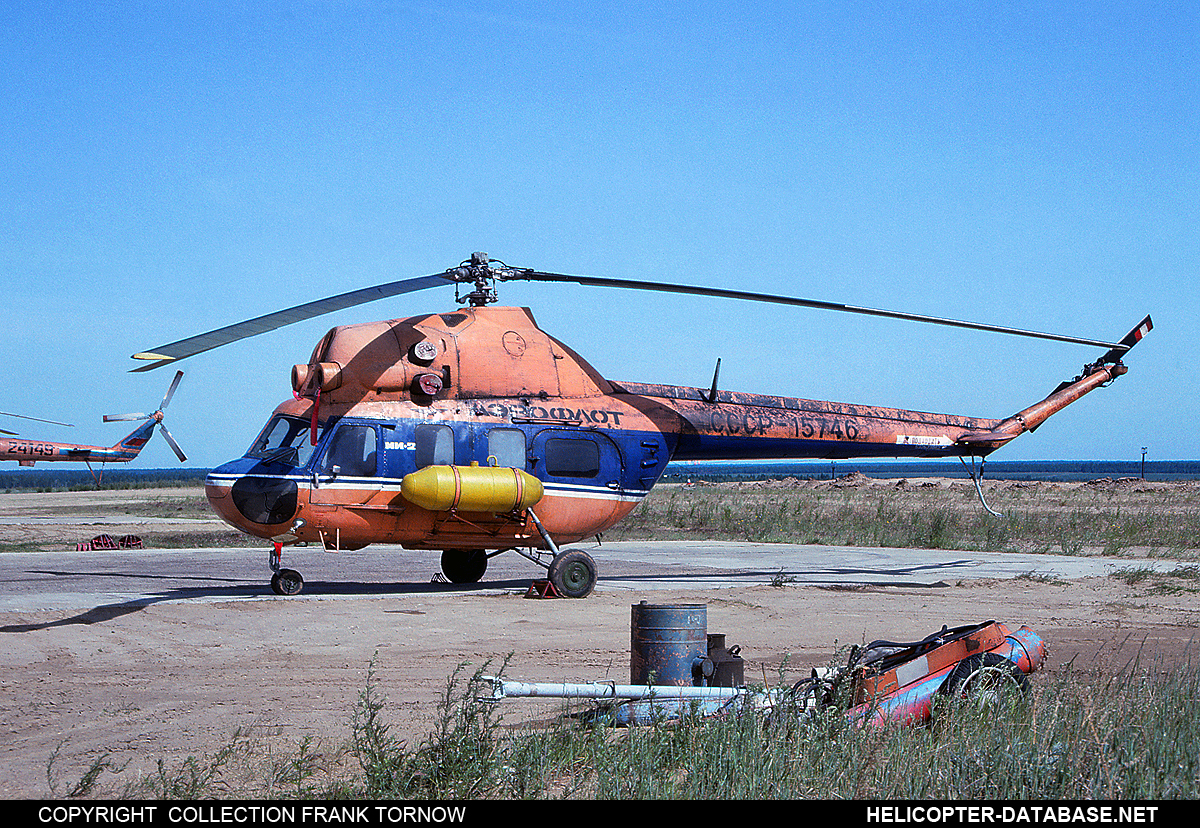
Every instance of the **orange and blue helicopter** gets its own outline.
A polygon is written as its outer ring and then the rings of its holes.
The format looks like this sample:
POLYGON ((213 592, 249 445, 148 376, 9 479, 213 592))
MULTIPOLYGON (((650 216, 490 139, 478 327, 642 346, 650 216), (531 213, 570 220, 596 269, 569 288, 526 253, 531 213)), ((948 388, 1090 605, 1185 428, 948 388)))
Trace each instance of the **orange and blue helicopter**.
POLYGON ((560 547, 603 533, 641 503, 672 460, 899 457, 980 459, 1127 370, 1121 357, 1152 328, 1149 315, 1117 343, 797 298, 665 283, 558 274, 510 267, 479 253, 446 272, 366 288, 280 311, 136 354, 144 371, 315 316, 392 296, 454 284, 458 308, 445 312, 333 328, 318 342, 307 362, 291 368, 292 398, 279 404, 245 454, 210 471, 205 494, 218 515, 235 528, 271 542, 272 588, 279 594, 296 594, 304 584, 299 572, 281 567, 283 546, 313 543, 338 551, 382 543, 440 551, 442 572, 451 583, 473 583, 483 578, 490 557, 511 550, 546 568, 549 581, 560 595, 584 598, 596 585, 596 563, 586 551, 560 547), (990 419, 726 391, 718 387, 720 361, 708 389, 609 380, 563 343, 540 329, 528 308, 496 306, 496 283, 512 280, 560 282, 748 300, 941 324, 1103 347, 1106 352, 1042 400, 1008 418, 990 419))
MULTIPOLYGON (((6 437, 0 437, 0 460, 16 460, 20 466, 32 466, 39 462, 83 462, 96 474, 91 464, 123 463, 135 460, 158 428, 181 462, 185 462, 188 458, 163 423, 164 413, 184 373, 179 370, 167 391, 158 409, 151 413, 142 413, 104 416, 104 422, 139 420, 146 421, 114 445, 109 447, 26 439, 13 432, 0 430, 6 437)), ((69 424, 16 414, 8 414, 8 416, 65 426, 69 424)))

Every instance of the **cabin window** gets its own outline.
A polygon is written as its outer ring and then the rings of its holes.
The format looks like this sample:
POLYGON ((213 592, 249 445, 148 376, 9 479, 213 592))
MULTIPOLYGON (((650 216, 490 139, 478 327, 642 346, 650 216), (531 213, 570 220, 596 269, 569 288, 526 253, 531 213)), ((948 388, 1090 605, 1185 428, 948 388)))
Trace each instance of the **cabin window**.
POLYGON ((267 462, 283 462, 298 467, 304 466, 313 452, 314 447, 310 438, 312 423, 307 419, 278 415, 270 421, 247 453, 248 457, 259 458, 267 462))
POLYGON ((552 438, 545 441, 546 471, 550 476, 585 478, 598 476, 600 469, 600 451, 597 443, 587 439, 552 438))
POLYGON ((489 431, 487 440, 488 462, 495 462, 496 466, 524 469, 526 465, 526 446, 524 432, 518 429, 502 428, 494 428, 489 431))
POLYGON ((342 425, 333 435, 323 461, 323 470, 327 473, 333 473, 336 466, 338 475, 353 477, 369 477, 377 475, 377 436, 374 427, 361 425, 342 425))
POLYGON ((454 465, 454 435, 450 426, 425 424, 416 426, 415 433, 415 462, 418 469, 433 465, 454 465))

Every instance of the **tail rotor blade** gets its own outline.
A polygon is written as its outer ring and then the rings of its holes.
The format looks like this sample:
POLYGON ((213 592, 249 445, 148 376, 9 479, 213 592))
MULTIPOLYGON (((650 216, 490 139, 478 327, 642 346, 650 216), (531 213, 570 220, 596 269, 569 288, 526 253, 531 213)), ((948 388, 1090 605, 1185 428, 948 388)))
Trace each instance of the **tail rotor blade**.
POLYGON ((164 396, 163 400, 159 408, 160 411, 165 410, 177 388, 183 376, 183 371, 177 371, 177 372, 169 388, 164 396))
POLYGON ((187 458, 184 452, 170 433, 162 423, 160 423, 159 428, 168 443, 181 462, 186 462, 187 458))
POLYGON ((154 415, 145 413, 131 413, 133 414, 117 415, 106 415, 102 418, 104 422, 128 421, 149 419, 154 415))

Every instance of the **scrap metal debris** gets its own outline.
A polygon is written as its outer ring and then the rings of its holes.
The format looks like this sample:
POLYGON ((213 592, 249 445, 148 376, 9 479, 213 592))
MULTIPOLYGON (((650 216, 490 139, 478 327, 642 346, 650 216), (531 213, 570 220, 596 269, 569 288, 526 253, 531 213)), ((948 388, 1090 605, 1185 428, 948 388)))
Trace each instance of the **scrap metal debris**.
POLYGON ((623 726, 666 721, 688 715, 707 717, 728 715, 742 711, 788 709, 806 715, 825 710, 841 710, 851 719, 875 726, 887 723, 918 724, 931 720, 940 701, 969 700, 978 703, 995 702, 1005 693, 1023 694, 1029 676, 1043 665, 1047 651, 1040 637, 1026 626, 1013 631, 1000 622, 989 621, 955 628, 942 627, 939 631, 914 642, 875 641, 862 648, 854 647, 845 666, 818 670, 788 688, 754 688, 743 685, 721 686, 662 684, 618 684, 610 681, 571 683, 510 681, 497 677, 483 677, 490 686, 489 701, 513 698, 551 698, 592 700, 597 707, 576 717, 623 726))

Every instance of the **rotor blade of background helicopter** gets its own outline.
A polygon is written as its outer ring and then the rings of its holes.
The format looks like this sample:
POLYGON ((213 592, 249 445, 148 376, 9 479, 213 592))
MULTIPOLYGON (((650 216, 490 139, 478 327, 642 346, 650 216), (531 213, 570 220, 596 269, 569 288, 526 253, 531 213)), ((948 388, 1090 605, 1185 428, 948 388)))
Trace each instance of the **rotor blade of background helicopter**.
POLYGON ((1129 348, 1122 344, 971 322, 902 312, 882 310, 830 302, 723 289, 680 285, 665 283, 584 276, 578 276, 514 269, 503 279, 555 282, 574 282, 582 285, 625 288, 748 300, 854 313, 944 325, 984 331, 1010 334, 1108 348, 1112 352, 1122 353, 1129 348))
POLYGON ((349 292, 258 317, 132 355, 135 360, 156 360, 151 364, 133 369, 132 372, 143 372, 227 344, 321 315, 388 297, 454 283, 446 274, 438 274, 399 281, 349 292))
MULTIPOLYGON (((29 416, 6 412, 0 412, 1 415, 30 420, 38 422, 69 427, 74 427, 74 425, 29 416)), ((12 432, 4 432, 6 433, 13 434, 12 432)))

